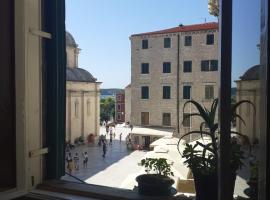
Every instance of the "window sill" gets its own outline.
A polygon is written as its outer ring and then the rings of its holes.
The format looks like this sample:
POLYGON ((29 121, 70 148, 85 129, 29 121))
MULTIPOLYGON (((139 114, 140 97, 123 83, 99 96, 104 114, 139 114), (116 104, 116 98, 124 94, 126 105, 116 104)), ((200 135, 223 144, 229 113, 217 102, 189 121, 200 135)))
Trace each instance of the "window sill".
POLYGON ((42 190, 54 192, 67 194, 79 196, 88 197, 96 199, 111 200, 142 200, 146 199, 157 200, 164 200, 168 199, 177 200, 194 200, 194 198, 190 197, 186 197, 183 195, 179 195, 171 197, 150 197, 142 196, 135 192, 130 190, 116 188, 112 188, 108 187, 89 184, 85 184, 79 183, 69 182, 61 180, 49 180, 51 181, 46 181, 39 185, 38 185, 37 189, 42 190))

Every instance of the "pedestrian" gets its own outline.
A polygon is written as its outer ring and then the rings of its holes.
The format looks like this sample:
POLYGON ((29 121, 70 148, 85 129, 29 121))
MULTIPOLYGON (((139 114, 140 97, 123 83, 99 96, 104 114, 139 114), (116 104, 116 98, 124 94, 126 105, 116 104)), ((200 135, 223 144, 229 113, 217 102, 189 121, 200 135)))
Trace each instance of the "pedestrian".
POLYGON ((112 145, 112 131, 110 134, 110 145, 112 145))
POLYGON ((84 152, 83 155, 83 164, 84 168, 87 168, 88 159, 88 155, 87 152, 84 152))
POLYGON ((79 170, 79 157, 77 152, 76 151, 74 158, 73 157, 74 160, 75 170, 79 170))
POLYGON ((122 139, 122 134, 121 132, 119 137, 120 139, 120 144, 122 139))
POLYGON ((73 168, 74 167, 71 153, 68 153, 67 158, 66 156, 67 165, 67 169, 70 174, 72 174, 73 168))
POLYGON ((113 134, 114 138, 115 140, 116 134, 115 130, 113 134))
POLYGON ((106 143, 103 139, 102 141, 103 145, 103 157, 104 159, 106 154, 107 148, 106 143))

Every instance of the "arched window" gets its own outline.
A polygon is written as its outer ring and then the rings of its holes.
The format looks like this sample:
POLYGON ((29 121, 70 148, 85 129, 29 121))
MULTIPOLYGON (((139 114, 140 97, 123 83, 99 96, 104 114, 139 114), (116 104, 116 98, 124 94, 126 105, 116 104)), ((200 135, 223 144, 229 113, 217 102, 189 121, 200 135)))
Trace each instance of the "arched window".
POLYGON ((75 105, 74 103, 75 107, 74 106, 75 110, 74 108, 75 113, 74 111, 76 119, 79 115, 79 102, 77 98, 75 101, 75 105))
POLYGON ((87 102, 87 115, 89 116, 91 112, 91 108, 90 105, 91 107, 90 100, 91 99, 88 99, 87 102))

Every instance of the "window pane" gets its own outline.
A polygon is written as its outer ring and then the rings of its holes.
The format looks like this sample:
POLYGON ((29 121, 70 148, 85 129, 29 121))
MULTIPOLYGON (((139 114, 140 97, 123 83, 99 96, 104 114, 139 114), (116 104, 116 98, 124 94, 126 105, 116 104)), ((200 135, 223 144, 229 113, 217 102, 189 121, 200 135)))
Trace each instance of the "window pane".
POLYGON ((141 89, 141 98, 144 99, 148 99, 149 97, 149 87, 147 86, 142 86, 141 89))
POLYGON ((163 123, 163 126, 171 126, 171 114, 169 113, 163 113, 163 121, 162 119, 163 123))
POLYGON ((183 72, 192 72, 192 61, 184 61, 184 65, 183 72))
POLYGON ((142 40, 142 49, 148 49, 148 40, 142 40))
POLYGON ((185 36, 185 46, 192 46, 192 36, 185 36))
POLYGON ((213 99, 214 97, 214 87, 211 85, 206 85, 205 88, 205 99, 213 99))
POLYGON ((218 60, 211 60, 210 63, 210 71, 218 71, 218 60))
POLYGON ((164 48, 170 48, 171 46, 171 38, 164 38, 164 48))
POLYGON ((214 34, 209 34, 207 35, 207 39, 206 43, 207 45, 211 45, 214 44, 214 34))
POLYGON ((171 73, 171 63, 169 62, 164 62, 163 65, 163 73, 171 73))
POLYGON ((191 97, 191 86, 183 86, 183 99, 190 99, 191 97))
POLYGON ((190 124, 191 120, 191 117, 187 118, 185 117, 189 114, 188 113, 184 113, 183 116, 184 121, 183 122, 183 126, 186 127, 190 127, 190 126, 191 122, 190 124))
POLYGON ((170 99, 170 86, 163 86, 163 99, 170 99))
POLYGON ((209 61, 207 60, 202 60, 201 63, 201 71, 209 71, 209 61))
POLYGON ((149 74, 149 63, 142 63, 141 66, 141 73, 144 74, 149 74))

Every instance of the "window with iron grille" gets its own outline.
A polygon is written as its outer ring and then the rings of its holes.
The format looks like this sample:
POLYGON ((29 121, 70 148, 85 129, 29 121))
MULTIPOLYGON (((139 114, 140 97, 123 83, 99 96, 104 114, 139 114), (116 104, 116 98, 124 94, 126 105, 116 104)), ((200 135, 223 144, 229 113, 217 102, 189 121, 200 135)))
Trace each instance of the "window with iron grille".
POLYGON ((171 126, 171 113, 163 113, 162 120, 163 127, 164 126, 171 126))

